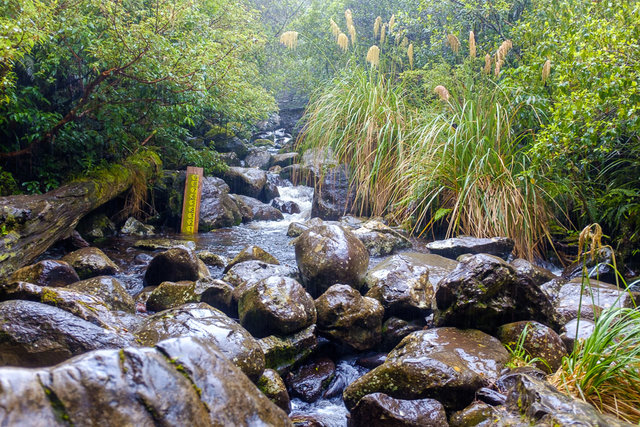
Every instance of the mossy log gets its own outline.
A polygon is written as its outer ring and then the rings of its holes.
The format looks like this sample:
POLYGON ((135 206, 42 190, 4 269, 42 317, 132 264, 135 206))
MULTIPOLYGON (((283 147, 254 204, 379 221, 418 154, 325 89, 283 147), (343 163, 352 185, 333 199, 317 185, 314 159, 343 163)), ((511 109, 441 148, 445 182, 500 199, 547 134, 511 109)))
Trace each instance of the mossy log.
POLYGON ((48 193, 39 195, 23 195, 0 197, 0 282, 17 269, 30 263, 57 241, 68 236, 83 216, 129 189, 135 182, 146 181, 156 176, 161 169, 161 162, 157 154, 146 151, 129 157, 122 164, 114 165, 96 172, 89 177, 74 181, 48 193))

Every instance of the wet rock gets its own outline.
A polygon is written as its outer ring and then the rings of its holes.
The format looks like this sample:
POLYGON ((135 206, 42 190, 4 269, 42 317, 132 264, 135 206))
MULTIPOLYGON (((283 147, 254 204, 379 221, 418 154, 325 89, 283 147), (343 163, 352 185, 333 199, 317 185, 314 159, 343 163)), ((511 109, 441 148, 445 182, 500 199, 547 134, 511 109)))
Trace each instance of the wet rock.
POLYGON ((555 305, 563 324, 580 316, 583 319, 595 320, 594 314, 598 314, 603 310, 614 306, 623 307, 634 307, 640 300, 640 293, 634 292, 629 292, 610 284, 591 279, 583 285, 582 279, 576 278, 563 285, 560 289, 555 301, 555 305), (579 315, 579 307, 581 311, 579 315))
POLYGON ((367 297, 362 297, 358 291, 347 285, 336 284, 332 286, 316 300, 317 320, 318 332, 322 335, 348 345, 359 351, 372 349, 380 342, 381 338, 384 310, 378 301, 367 297))
POLYGON ((284 219, 282 212, 275 208, 256 199, 250 197, 239 195, 234 195, 235 199, 247 207, 251 210, 250 220, 261 221, 276 221, 284 219))
POLYGON ((291 414, 290 419, 294 427, 331 427, 324 423, 319 419, 318 415, 291 414))
POLYGON ((303 283, 311 295, 315 297, 320 295, 331 286, 337 283, 349 285, 356 289, 360 289, 369 263, 369 255, 363 244, 349 231, 337 225, 323 225, 306 230, 296 239, 295 244, 296 261, 302 277, 303 283))
POLYGON ((195 302, 199 302, 200 298, 195 291, 196 283, 191 281, 185 281, 175 282, 165 281, 158 285, 150 294, 146 302, 147 311, 152 311, 156 312, 180 306, 187 303, 195 302))
POLYGON ((133 299, 127 292, 120 282, 116 278, 108 276, 100 276, 74 283, 67 288, 69 289, 95 296, 101 299, 107 305, 110 310, 127 312, 130 313, 135 313, 135 303, 133 299))
POLYGON ((617 277, 616 271, 613 267, 615 264, 615 255, 612 249, 608 247, 603 247, 598 250, 593 258, 588 252, 584 254, 570 265, 563 270, 562 275, 565 280, 580 279, 583 275, 583 268, 586 267, 589 278, 608 283, 616 283, 617 277))
POLYGON ((144 237, 156 234, 155 233, 155 228, 150 225, 146 225, 134 218, 130 216, 126 221, 120 231, 122 234, 129 235, 139 236, 144 237))
POLYGON ((372 369, 377 367, 383 364, 386 359, 387 353, 377 353, 370 356, 359 357, 356 361, 357 364, 368 369, 372 369))
POLYGON ((215 140, 214 145, 217 152, 223 153, 234 152, 241 159, 245 158, 248 153, 248 148, 244 142, 244 141, 237 137, 230 138, 226 138, 215 140))
POLYGON ((301 235, 305 231, 313 227, 325 225, 324 221, 316 217, 304 222, 293 222, 288 226, 287 236, 292 237, 297 237, 301 235))
POLYGON ((283 265, 278 265, 270 264, 260 261, 252 260, 254 261, 247 261, 234 265, 226 274, 223 279, 235 288, 233 294, 236 301, 240 298, 243 293, 261 280, 274 276, 283 277, 289 277, 297 279, 298 275, 298 271, 294 268, 283 265))
POLYGON ((220 160, 226 164, 228 166, 241 166, 241 161, 238 156, 235 152, 230 152, 226 153, 218 153, 219 155, 220 160))
POLYGON ((199 224, 199 232, 205 232, 214 229, 236 225, 240 224, 242 220, 242 213, 233 199, 229 194, 229 187, 222 179, 214 177, 205 177, 203 180, 200 209, 199 224))
POLYGON ((417 319, 409 321, 395 317, 390 317, 383 323, 382 330, 382 337, 381 348, 387 350, 391 350, 402 341, 403 338, 413 332, 424 329, 425 323, 423 319, 417 319))
POLYGON ((526 334, 522 343, 522 347, 532 359, 539 358, 543 361, 533 363, 535 367, 552 374, 560 367, 563 357, 567 354, 564 343, 555 331, 548 327, 537 322, 529 321, 521 321, 503 325, 498 329, 497 336, 508 348, 515 349, 520 341, 520 338, 526 327, 526 334))
POLYGON ((393 398, 383 393, 373 393, 363 397, 351 412, 351 420, 350 427, 366 426, 395 427, 405 426, 410 427, 440 427, 448 425, 446 413, 441 403, 434 399, 401 400, 393 398))
POLYGON ((353 231, 354 235, 365 245, 371 256, 382 256, 391 254, 400 249, 411 247, 411 242, 404 236, 378 220, 373 219, 367 221, 359 228, 353 231))
POLYGON ((476 391, 476 399, 493 406, 501 405, 505 404, 506 400, 506 396, 497 391, 487 387, 483 387, 476 391))
POLYGON ((544 268, 539 267, 524 259, 519 258, 511 262, 511 264, 515 269, 517 274, 522 277, 527 277, 533 281, 536 286, 540 286, 558 277, 550 271, 544 268))
POLYGON ((364 279, 365 285, 369 289, 365 296, 378 300, 385 309, 385 316, 395 316, 411 320, 411 319, 428 315, 432 309, 434 297, 433 285, 429 281, 429 268, 410 257, 406 257, 401 254, 385 259, 367 272, 364 279))
POLYGON ((259 390, 263 392, 270 400, 287 413, 291 412, 290 398, 285 383, 277 372, 271 369, 266 369, 260 378, 257 383, 259 390))
POLYGON ((229 316, 236 318, 238 317, 237 308, 237 303, 234 303, 232 296, 233 292, 233 287, 222 280, 208 278, 199 280, 196 282, 194 290, 200 301, 220 310, 229 316))
POLYGON ((77 230, 73 230, 67 238, 61 239, 58 243, 68 251, 72 251, 83 248, 89 247, 90 245, 80 234, 77 230))
POLYGON ((135 241, 132 247, 145 250, 165 250, 173 248, 178 246, 182 246, 195 251, 196 245, 194 241, 163 238, 156 238, 152 239, 143 239, 135 241))
POLYGON ((502 406, 495 407, 484 402, 480 401, 475 401, 464 409, 453 413, 449 419, 449 427, 469 427, 473 426, 484 427, 524 427, 532 425, 522 419, 519 415, 512 414, 502 406))
POLYGON ((79 276, 73 268, 67 262, 52 260, 44 260, 37 263, 22 268, 14 272, 8 282, 19 282, 19 281, 32 283, 40 286, 63 287, 80 280, 79 276))
POLYGON ((230 167, 225 173, 225 180, 234 194, 238 194, 265 201, 263 191, 267 181, 267 174, 265 171, 253 168, 230 167))
POLYGON ((456 269, 438 283, 436 294, 437 309, 435 318, 436 326, 454 326, 462 328, 475 328, 491 333, 499 325, 520 320, 534 320, 553 327, 557 326, 557 316, 553 307, 547 296, 530 280, 518 277, 513 267, 498 257, 484 254, 466 256, 462 258, 456 269))
POLYGON ((354 208, 355 198, 355 193, 350 189, 347 166, 342 165, 325 171, 321 177, 321 185, 317 187, 312 200, 311 216, 320 218, 324 220, 337 220, 341 217, 352 212, 354 208))
POLYGON ((266 365, 266 368, 274 369, 281 375, 289 370, 296 364, 307 358, 317 347, 316 326, 312 325, 307 328, 291 335, 285 336, 280 336, 272 335, 258 340, 260 346, 264 352, 266 365))
POLYGON ((546 381, 537 379, 527 375, 519 375, 514 386, 508 396, 506 406, 511 412, 539 425, 566 426, 570 425, 593 426, 618 426, 627 424, 619 421, 612 417, 600 414, 592 405, 559 392, 546 381))
POLYGON ((10 365, 28 367, 51 366, 77 355, 93 350, 109 348, 120 348, 131 344, 127 336, 118 332, 100 327, 71 313, 56 307, 36 302, 20 300, 0 302, 0 366, 10 365))
POLYGON ((279 166, 284 168, 293 164, 298 160, 299 154, 295 152, 288 152, 290 153, 277 154, 272 156, 270 166, 279 166))
POLYGON ((237 254, 227 265, 224 270, 224 273, 227 273, 233 266, 242 262, 253 260, 261 261, 269 264, 280 265, 279 261, 273 256, 261 248, 257 246, 252 245, 246 247, 237 254))
POLYGON ((249 222, 253 220, 254 215, 252 207, 248 202, 258 199, 250 199, 247 201, 239 195, 231 194, 229 196, 236 205, 241 215, 241 222, 245 223, 249 222))
POLYGON ((0 425, 9 426, 36 426, 40 427, 56 426, 61 424, 59 416, 54 409, 47 395, 38 378, 39 371, 31 369, 3 367, 0 370, 0 425))
POLYGON ((335 375, 335 364, 331 359, 325 358, 321 358, 312 361, 298 368, 287 380, 292 396, 298 397, 304 401, 310 403, 315 401, 321 397, 323 391, 330 383, 335 375))
POLYGON ((276 181, 278 177, 270 173, 267 173, 267 182, 265 185, 262 200, 270 204, 270 202, 272 199, 280 197, 280 195, 276 181))
POLYGON ((140 265, 148 265, 150 261, 154 258, 150 255, 145 253, 138 253, 134 258, 134 263, 140 265))
POLYGON ((66 288, 62 288, 42 287, 24 282, 15 282, 0 288, 0 300, 24 300, 38 302, 59 308, 72 314, 97 326, 111 330, 123 332, 124 329, 116 317, 114 317, 106 303, 101 298, 66 288))
POLYGON ((201 260, 208 266, 222 268, 226 266, 228 261, 227 258, 221 255, 215 254, 209 251, 204 250, 196 253, 196 256, 201 260))
POLYGON ((296 214, 301 212, 300 208, 298 204, 292 201, 287 200, 283 200, 277 197, 272 200, 271 205, 272 206, 277 209, 283 213, 290 214, 296 214))
POLYGON ((238 311, 241 324, 256 337, 263 337, 274 334, 281 335, 287 335, 308 327, 316 321, 316 312, 313 299, 296 280, 286 277, 270 277, 260 281, 242 294, 238 302, 238 311))
POLYGON ((200 273, 200 268, 199 261, 194 252, 184 247, 176 247, 155 255, 146 270, 144 279, 147 285, 154 286, 166 281, 176 282, 181 281, 195 281, 199 279, 200 273))
POLYGON ((343 396, 347 409, 353 409, 360 399, 370 393, 381 392, 395 398, 406 399, 436 398, 449 410, 463 408, 473 400, 475 391, 495 381, 510 356, 498 340, 480 331, 474 330, 459 330, 455 328, 439 328, 411 333, 389 354, 385 363, 362 376, 346 388, 343 396))
POLYGON ((99 249, 94 247, 87 247, 75 251, 64 256, 61 260, 70 264, 81 279, 85 279, 98 276, 116 274, 119 270, 118 266, 103 252, 99 249))
POLYGON ((451 273, 458 266, 458 262, 438 255, 415 252, 405 252, 401 254, 405 262, 415 265, 421 265, 427 268, 429 272, 429 280, 434 287, 434 292, 437 288, 436 286, 440 280, 451 273))
POLYGON ((460 255, 467 254, 490 254, 502 258, 506 260, 513 250, 514 244, 513 240, 505 237, 483 238, 479 238, 467 236, 447 239, 429 243, 425 246, 433 253, 451 259, 457 259, 460 255))
POLYGON ((253 380, 257 380, 261 376, 265 366, 264 353, 256 340, 239 324, 228 317, 220 311, 203 303, 197 304, 187 304, 180 307, 164 311, 148 317, 135 333, 141 345, 152 346, 165 339, 181 337, 197 337, 214 343, 224 355, 253 380))
POLYGON ((594 321, 582 318, 583 319, 574 319, 568 322, 563 326, 560 337, 564 343, 568 353, 572 352, 577 339, 584 340, 593 334, 595 327, 595 323, 594 321))
POLYGON ((267 150, 266 148, 251 148, 245 159, 245 163, 247 167, 261 169, 266 170, 269 168, 272 156, 267 150))

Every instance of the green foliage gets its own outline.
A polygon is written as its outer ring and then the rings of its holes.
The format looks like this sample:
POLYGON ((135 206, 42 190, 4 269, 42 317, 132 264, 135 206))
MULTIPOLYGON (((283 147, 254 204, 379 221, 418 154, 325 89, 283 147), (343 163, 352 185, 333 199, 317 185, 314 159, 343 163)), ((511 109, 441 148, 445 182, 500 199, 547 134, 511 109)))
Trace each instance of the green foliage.
POLYGON ((507 344, 505 346, 510 355, 510 359, 506 366, 513 369, 521 367, 541 365, 545 367, 551 372, 551 369, 546 361, 540 357, 532 357, 525 347, 526 340, 529 332, 529 323, 527 323, 520 334, 517 341, 511 345, 507 344))
MULTIPOLYGON (((176 153, 185 148, 189 131, 200 128, 203 121, 213 116, 241 122, 254 121, 275 108, 273 99, 261 86, 255 56, 264 42, 255 14, 240 1, 206 0, 162 0, 153 2, 104 0, 62 0, 51 5, 51 18, 41 36, 31 38, 32 42, 21 47, 21 60, 11 62, 15 84, 6 93, 7 100, 0 108, 1 159, 6 159, 6 167, 23 181, 39 181, 42 192, 51 181, 37 174, 58 170, 75 175, 105 160, 115 161, 139 149, 141 145, 160 147, 160 153, 176 153)), ((27 33, 38 33, 32 20, 27 20, 27 33)), ((18 23, 23 15, 7 15, 6 19, 18 23)))
POLYGON ((544 123, 532 151, 533 158, 551 163, 550 176, 554 181, 565 184, 563 194, 559 195, 573 210, 573 217, 578 227, 597 221, 602 223, 606 233, 616 237, 629 233, 637 237, 626 244, 637 245, 640 225, 637 219, 640 203, 637 181, 640 171, 640 93, 638 88, 640 79, 640 47, 637 42, 640 35, 640 4, 636 2, 594 2, 586 0, 567 2, 552 0, 542 0, 534 3, 534 8, 513 31, 515 45, 521 46, 522 64, 513 71, 509 81, 512 86, 526 87, 539 107, 547 111, 544 123), (545 60, 550 60, 551 70, 549 78, 544 82, 541 73, 545 60))
POLYGON ((228 167, 221 158, 219 153, 209 148, 205 148, 200 150, 197 150, 189 146, 188 146, 183 149, 182 156, 184 166, 190 166, 203 167, 205 175, 219 175, 226 171, 228 167))
POLYGON ((14 194, 18 194, 19 190, 18 185, 15 180, 13 176, 10 172, 3 170, 0 166, 0 196, 6 196, 14 194))

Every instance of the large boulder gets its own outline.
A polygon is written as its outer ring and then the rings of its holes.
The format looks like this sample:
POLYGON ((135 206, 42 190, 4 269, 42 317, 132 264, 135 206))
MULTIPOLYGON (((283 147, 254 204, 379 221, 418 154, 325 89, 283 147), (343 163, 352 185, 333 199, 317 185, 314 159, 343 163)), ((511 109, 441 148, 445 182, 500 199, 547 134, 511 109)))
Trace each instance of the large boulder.
POLYGON ((454 271, 440 281, 437 286, 436 296, 437 308, 435 320, 437 326, 455 326, 461 328, 474 328, 493 333, 499 325, 520 320, 535 320, 552 327, 558 327, 557 316, 550 300, 542 290, 531 281, 517 275, 514 267, 495 256, 484 254, 464 256, 454 271))
POLYGON ((555 306, 558 313, 563 324, 579 316, 583 319, 594 320, 596 315, 605 309, 616 306, 619 307, 635 307, 640 300, 640 293, 636 292, 630 292, 610 284, 591 279, 583 281, 581 278, 575 278, 560 287, 559 291, 555 299, 555 306))
POLYGON ((108 276, 99 276, 74 283, 67 288, 100 298, 111 310, 135 313, 135 303, 133 299, 127 292, 118 279, 108 276))
POLYGON ((429 268, 414 258, 399 254, 386 259, 367 272, 364 280, 368 291, 366 295, 379 301, 385 309, 385 316, 396 316, 410 320, 416 317, 425 316, 431 312, 434 298, 434 289, 429 280, 429 268))
POLYGON ((315 297, 320 295, 331 286, 337 283, 346 284, 358 289, 362 286, 364 277, 369 263, 369 255, 363 244, 349 231, 337 225, 323 225, 306 230, 295 240, 295 251, 297 264, 300 271, 303 283, 311 295, 315 297))
POLYGON ((144 279, 147 285, 152 286, 156 286, 165 281, 177 282, 185 280, 188 281, 197 281, 200 277, 200 263, 194 252, 184 247, 176 247, 160 253, 152 259, 147 268, 144 279))
POLYGON ((256 168, 266 170, 269 168, 272 156, 266 148, 261 147, 259 148, 250 148, 249 152, 245 158, 245 162, 246 166, 252 168, 256 168))
POLYGON ((216 150, 221 153, 227 153, 232 152, 236 154, 238 158, 242 159, 246 156, 248 152, 248 148, 244 142, 244 141, 237 137, 234 136, 230 138, 214 138, 214 146, 216 150))
POLYGON ((348 409, 353 409, 360 399, 371 393, 381 392, 395 398, 407 399, 435 398, 448 409, 462 409, 474 399, 476 390, 497 380, 500 372, 510 357, 500 341, 478 330, 461 330, 454 328, 437 328, 412 333, 390 352, 384 363, 356 380, 344 390, 343 398, 348 409))
POLYGON ((143 345, 152 346, 165 339, 189 336, 201 338, 214 343, 224 355, 243 371, 246 375, 256 381, 261 375, 265 366, 264 353, 255 339, 239 324, 228 317, 220 311, 203 303, 189 304, 176 308, 164 311, 148 317, 140 326, 136 332, 137 340, 143 345))
POLYGON ((152 290, 146 301, 146 310, 156 312, 177 307, 187 303, 200 302, 200 297, 195 292, 196 283, 191 281, 186 281, 174 282, 166 281, 161 283, 152 290))
POLYGON ((241 324, 256 337, 263 337, 274 334, 281 335, 288 335, 312 325, 316 320, 316 311, 313 299, 296 280, 286 277, 270 277, 260 281, 254 286, 247 290, 240 298, 238 304, 238 311, 241 324))
POLYGON ((457 259, 460 255, 467 254, 490 254, 502 258, 506 260, 513 250, 514 246, 514 240, 505 237, 481 238, 466 236, 460 236, 460 237, 431 242, 426 245, 429 250, 433 253, 451 259, 457 259))
POLYGON ((194 241, 187 240, 183 240, 164 238, 152 238, 150 239, 141 239, 134 242, 133 247, 135 248, 152 251, 159 250, 167 250, 179 246, 184 246, 192 250, 196 250, 196 245, 194 241))
POLYGON ((199 231, 204 232, 219 228, 237 225, 242 221, 242 215, 237 205, 229 195, 229 187, 222 179, 214 177, 205 177, 203 180, 200 209, 199 222, 199 231))
POLYGON ((315 301, 317 313, 317 324, 319 334, 338 341, 360 351, 373 348, 381 341, 382 321, 384 314, 384 310, 382 306, 377 300, 361 296, 359 292, 348 285, 337 284, 332 286, 315 301))
POLYGON ((259 200, 251 197, 240 195, 233 195, 235 201, 243 215, 243 221, 245 222, 253 220, 258 221, 276 221, 284 219, 282 212, 270 205, 262 202, 259 200))
POLYGON ((298 278, 298 271, 294 268, 284 265, 276 265, 254 260, 242 262, 235 265, 226 273, 223 279, 234 287, 233 296, 238 301, 242 294, 261 280, 274 276, 285 277, 298 278))
POLYGON ((533 365, 550 374, 556 371, 560 366, 562 362, 562 358, 567 355, 565 344, 557 333, 550 328, 537 322, 520 321, 503 325, 498 329, 497 336, 508 348, 515 350, 519 344, 530 359, 537 360, 533 365))
POLYGON ((271 206, 277 209, 283 213, 290 214, 296 214, 301 212, 300 206, 296 202, 289 200, 284 200, 276 196, 271 202, 271 206))
POLYGON ((288 153, 277 154, 272 156, 270 165, 271 167, 275 166, 279 166, 283 168, 289 166, 293 164, 298 160, 299 154, 295 152, 290 152, 288 153))
POLYGON ((86 247, 70 253, 63 257, 62 260, 70 264, 78 274, 81 279, 85 279, 98 276, 116 274, 119 270, 118 266, 100 249, 93 247, 86 247))
POLYGON ((287 336, 280 336, 272 335, 258 340, 260 346, 264 352, 265 357, 266 367, 275 370, 281 375, 288 371, 295 365, 299 363, 308 357, 316 350, 318 343, 316 333, 316 325, 312 325, 303 330, 287 336))
POLYGON ((128 335, 98 326, 71 313, 56 307, 32 301, 18 300, 0 302, 0 366, 10 365, 28 367, 51 366, 77 355, 98 349, 113 348, 119 348, 130 345, 132 341, 128 335))
POLYGON ((407 238, 397 231, 386 225, 377 219, 372 219, 365 222, 358 228, 352 231, 355 236, 362 241, 371 256, 382 256, 394 253, 400 249, 411 247, 411 243, 407 238))
POLYGON ((384 321, 382 328, 382 337, 381 348, 387 351, 389 351, 399 344, 406 336, 416 331, 422 330, 426 326, 424 319, 416 319, 409 321, 393 316, 384 321))
POLYGON ((129 217, 125 222, 123 226, 120 231, 122 234, 143 237, 150 236, 155 234, 155 229, 153 226, 144 224, 138 220, 133 217, 129 217))
POLYGON ((313 197, 311 213, 311 217, 319 217, 325 220, 337 220, 341 217, 354 211, 355 197, 355 193, 350 187, 348 169, 344 164, 324 171, 321 175, 321 183, 316 186, 316 190, 313 197))
POLYGON ((19 269, 13 273, 8 282, 19 282, 19 281, 32 283, 40 286, 63 287, 80 280, 79 276, 73 268, 67 262, 54 260, 44 260, 37 263, 19 269))
POLYGON ((262 201, 268 201, 264 195, 264 189, 267 182, 267 173, 261 169, 252 168, 230 167, 225 173, 224 178, 230 188, 232 193, 243 195, 258 199, 262 201))
POLYGON ((306 402, 313 402, 320 398, 324 389, 328 387, 335 375, 336 367, 334 362, 330 358, 323 357, 304 364, 300 367, 288 377, 288 384, 292 396, 297 397, 306 402))
POLYGON ((383 393, 373 393, 363 397, 351 412, 351 427, 368 427, 372 426, 387 427, 440 427, 448 425, 446 413, 441 403, 434 399, 427 399, 405 400, 393 398, 383 393))
POLYGON ((522 277, 528 277, 535 285, 540 286, 548 282, 557 278, 557 276, 547 269, 535 265, 524 259, 519 258, 512 261, 511 264, 515 269, 517 274, 522 277))
POLYGON ((162 342, 154 349, 127 348, 120 350, 104 350, 92 352, 45 370, 2 368, 0 374, 0 425, 34 425, 41 426, 76 425, 186 425, 199 426, 222 425, 248 426, 257 425, 291 425, 284 412, 271 403, 259 390, 210 343, 197 339, 185 338, 162 342))
POLYGON ((261 392, 265 394, 270 400, 287 413, 291 412, 291 407, 290 398, 285 383, 279 374, 272 369, 266 369, 256 384, 261 392))

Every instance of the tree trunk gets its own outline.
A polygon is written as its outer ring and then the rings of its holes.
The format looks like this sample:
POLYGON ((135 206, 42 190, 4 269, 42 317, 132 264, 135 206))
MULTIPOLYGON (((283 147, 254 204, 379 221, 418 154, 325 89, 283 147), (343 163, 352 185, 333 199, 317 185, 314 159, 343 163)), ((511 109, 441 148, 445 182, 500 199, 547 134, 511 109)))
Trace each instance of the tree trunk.
POLYGON ((42 195, 0 197, 0 282, 16 270, 30 263, 57 241, 68 236, 83 216, 129 189, 135 181, 142 179, 146 182, 160 172, 162 162, 154 152, 144 152, 130 157, 121 165, 114 165, 105 170, 97 172, 91 177, 79 180, 42 195))

